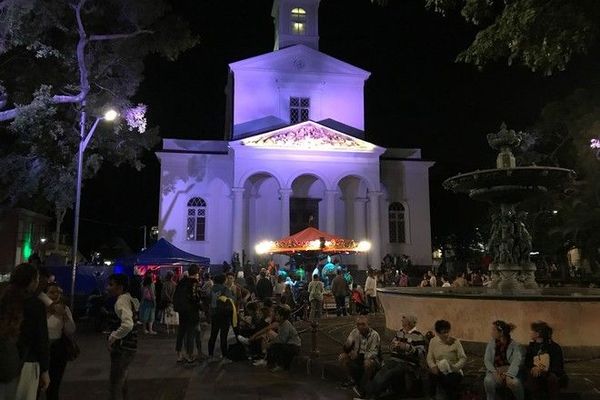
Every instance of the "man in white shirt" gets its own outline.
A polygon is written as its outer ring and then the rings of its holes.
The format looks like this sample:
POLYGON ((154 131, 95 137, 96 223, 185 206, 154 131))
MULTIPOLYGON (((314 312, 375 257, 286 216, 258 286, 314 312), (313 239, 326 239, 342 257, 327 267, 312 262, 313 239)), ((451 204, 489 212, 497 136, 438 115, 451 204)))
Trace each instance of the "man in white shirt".
POLYGON ((139 303, 137 299, 132 298, 128 292, 129 280, 127 276, 123 274, 113 274, 108 279, 108 285, 107 289, 110 296, 118 297, 114 307, 113 330, 108 338, 108 348, 110 352, 111 361, 110 382, 110 400, 121 400, 127 397, 127 378, 129 366, 133 360, 137 349, 137 333, 135 327, 136 312, 139 307, 139 303))
POLYGON ((428 274, 430 278, 429 281, 430 287, 437 287, 437 279, 434 273, 430 270, 429 272, 428 270, 428 274))
POLYGON ((377 281, 373 270, 370 269, 365 283, 365 294, 367 298, 368 305, 371 312, 378 312, 378 306, 376 296, 377 285, 377 281))

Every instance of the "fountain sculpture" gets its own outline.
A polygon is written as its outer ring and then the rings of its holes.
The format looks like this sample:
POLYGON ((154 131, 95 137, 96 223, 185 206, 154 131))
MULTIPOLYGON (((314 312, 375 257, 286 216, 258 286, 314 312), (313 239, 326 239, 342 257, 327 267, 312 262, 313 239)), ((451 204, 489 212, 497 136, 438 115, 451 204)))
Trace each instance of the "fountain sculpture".
POLYGON ((492 224, 488 246, 489 252, 493 259, 490 269, 492 283, 491 287, 504 291, 538 288, 535 279, 535 265, 529 260, 532 247, 532 238, 526 227, 527 212, 517 210, 518 204, 527 198, 561 188, 572 181, 575 175, 574 171, 562 168, 535 166, 517 166, 513 151, 521 142, 523 134, 507 129, 504 123, 499 132, 486 137, 491 147, 499 151, 495 169, 480 170, 451 177, 444 182, 444 187, 455 192, 467 193, 474 200, 486 201, 498 207, 498 211, 492 217, 492 224))

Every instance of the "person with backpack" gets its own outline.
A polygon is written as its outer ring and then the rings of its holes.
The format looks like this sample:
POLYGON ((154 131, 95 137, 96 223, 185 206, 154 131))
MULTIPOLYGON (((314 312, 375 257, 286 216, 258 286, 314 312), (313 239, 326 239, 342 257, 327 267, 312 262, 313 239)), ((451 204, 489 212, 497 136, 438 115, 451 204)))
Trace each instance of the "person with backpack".
POLYGON ((49 346, 45 307, 35 294, 39 283, 39 273, 36 267, 30 264, 19 264, 11 274, 9 284, 0 297, 0 356, 0 400, 35 400, 38 394, 38 389, 44 391, 48 388, 50 381, 48 369, 49 365, 49 346))
POLYGON ((220 336, 221 361, 223 361, 227 354, 227 338, 231 324, 236 325, 237 312, 235 304, 235 297, 225 285, 226 278, 225 275, 218 275, 214 277, 214 285, 211 291, 211 304, 210 308, 211 328, 211 332, 208 344, 209 359, 214 361, 214 349, 217 337, 220 336))
POLYGON ((122 400, 128 397, 127 379, 129 366, 133 360, 137 350, 137 331, 136 327, 137 319, 137 313, 139 309, 139 301, 131 296, 128 291, 129 283, 128 277, 124 274, 111 274, 108 279, 108 286, 107 288, 109 295, 117 299, 114 306, 114 312, 112 316, 112 331, 108 338, 108 348, 110 352, 111 365, 110 372, 110 400, 122 400))
MULTIPOLYGON (((198 265, 193 264, 188 267, 188 274, 182 279, 178 283, 173 296, 173 301, 174 309, 179 315, 179 324, 176 343, 176 351, 178 356, 177 363, 193 363, 196 361, 194 357, 194 347, 196 340, 200 318, 200 311, 201 303, 199 285, 199 276, 200 270, 198 265), (184 341, 186 352, 185 356, 182 352, 184 341)), ((198 348, 198 356, 201 354, 200 348, 198 348)))

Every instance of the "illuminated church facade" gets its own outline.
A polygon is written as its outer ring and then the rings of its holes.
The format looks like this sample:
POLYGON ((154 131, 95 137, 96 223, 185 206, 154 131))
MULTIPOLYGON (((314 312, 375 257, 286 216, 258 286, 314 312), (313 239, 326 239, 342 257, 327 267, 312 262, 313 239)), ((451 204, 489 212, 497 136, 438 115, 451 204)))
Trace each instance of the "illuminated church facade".
MULTIPOLYGON (((329 233, 359 241, 368 240, 372 245, 369 254, 344 257, 344 262, 357 264, 361 268, 378 267, 384 254, 408 255, 414 264, 431 265, 431 241, 429 187, 429 169, 434 163, 421 159, 421 149, 383 148, 366 140, 364 128, 364 86, 371 73, 318 51, 318 0, 275 0, 273 10, 275 25, 275 51, 230 64, 227 92, 225 141, 163 139, 163 147, 157 154, 161 164, 159 211, 159 235, 183 250, 210 258, 213 264, 229 261, 234 252, 254 260, 256 243, 290 235, 310 225, 329 233)), ((391 130, 388 134, 399 135, 399 131, 391 130)))

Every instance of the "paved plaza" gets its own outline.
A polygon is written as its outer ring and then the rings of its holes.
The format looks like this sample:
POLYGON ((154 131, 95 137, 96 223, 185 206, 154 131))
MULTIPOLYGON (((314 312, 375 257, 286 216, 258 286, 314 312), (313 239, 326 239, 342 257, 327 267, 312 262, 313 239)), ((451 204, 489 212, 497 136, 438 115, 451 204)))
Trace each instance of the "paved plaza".
MULTIPOLYGON (((272 373, 262 367, 254 367, 247 362, 233 363, 225 365, 203 363, 192 367, 176 365, 174 349, 175 335, 162 333, 156 336, 140 335, 139 350, 130 372, 130 399, 185 400, 198 399, 215 400, 238 399, 242 400, 297 399, 316 399, 349 400, 354 397, 352 391, 339 387, 343 375, 335 363, 341 343, 354 325, 354 319, 350 317, 340 318, 330 317, 323 319, 318 337, 320 353, 319 360, 308 362, 311 340, 309 327, 301 321, 298 325, 303 338, 303 356, 295 362, 291 372, 272 373)), ((67 400, 90 399, 105 399, 108 395, 109 356, 103 335, 86 332, 82 325, 79 340, 82 350, 81 356, 68 366, 62 389, 62 399, 67 400)), ((600 399, 600 359, 587 360, 567 360, 567 370, 571 379, 568 399, 600 399)), ((471 354, 465 371, 468 379, 475 382, 483 373, 483 363, 481 355, 471 354)), ((382 341, 386 352, 391 333, 385 331, 383 314, 372 318, 372 325, 380 332, 385 332, 382 341)))

